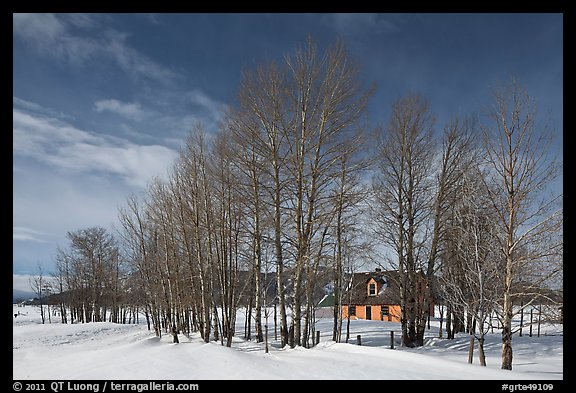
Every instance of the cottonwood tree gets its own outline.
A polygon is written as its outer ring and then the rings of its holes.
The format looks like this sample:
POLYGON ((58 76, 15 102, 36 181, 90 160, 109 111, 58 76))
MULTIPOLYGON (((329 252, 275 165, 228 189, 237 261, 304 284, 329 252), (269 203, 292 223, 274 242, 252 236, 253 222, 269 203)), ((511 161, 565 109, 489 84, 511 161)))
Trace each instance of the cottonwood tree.
POLYGON ((193 325, 207 343, 211 337, 231 346, 239 298, 248 298, 248 316, 255 307, 256 335, 258 341, 263 340, 262 307, 266 292, 262 277, 268 275, 269 250, 273 250, 278 303, 280 309, 282 345, 307 345, 314 332, 314 308, 319 282, 333 276, 334 258, 341 276, 343 261, 352 242, 345 223, 362 194, 356 177, 365 166, 358 157, 360 151, 359 126, 371 91, 362 88, 357 70, 340 43, 320 54, 310 39, 305 46, 286 58, 281 67, 271 64, 243 74, 237 107, 229 109, 217 134, 207 137, 200 124, 194 128, 166 180, 153 180, 141 202, 131 197, 127 209, 121 210, 121 220, 134 272, 145 285, 144 295, 157 335, 193 325), (293 310, 289 328, 286 309, 289 303, 293 310), (247 282, 240 282, 242 270, 249 272, 247 282))
POLYGON ((425 281, 421 287, 422 294, 419 299, 421 305, 418 309, 416 337, 417 345, 423 345, 425 328, 427 322, 429 318, 433 298, 437 296, 436 281, 436 274, 441 268, 441 256, 449 239, 446 235, 447 223, 454 205, 460 197, 459 183, 468 171, 474 168, 477 160, 476 131, 475 121, 470 118, 461 119, 453 118, 445 126, 440 140, 441 148, 439 158, 434 166, 435 177, 433 185, 434 190, 430 208, 430 236, 425 263, 422 269, 425 281))
MULTIPOLYGON (((252 304, 254 300, 256 337, 256 342, 261 342, 265 339, 262 326, 263 285, 262 281, 263 255, 265 244, 266 223, 270 222, 271 216, 270 211, 267 207, 272 204, 265 191, 266 186, 271 186, 271 179, 270 172, 266 170, 269 154, 264 152, 265 146, 260 139, 262 134, 255 117, 250 119, 251 109, 243 113, 239 112, 235 113, 229 112, 227 125, 235 145, 230 150, 234 155, 232 163, 239 171, 237 190, 250 218, 246 220, 251 245, 249 258, 252 262, 252 280, 254 289, 253 293, 248 294, 247 327, 249 338, 252 304)), ((250 105, 249 101, 246 105, 250 105)))
POLYGON ((60 286, 69 292, 62 298, 68 300, 71 313, 71 323, 75 320, 83 322, 96 322, 105 321, 109 313, 116 318, 119 314, 121 281, 119 250, 116 239, 103 227, 90 227, 67 233, 70 242, 69 249, 59 249, 57 256, 58 280, 64 280, 65 284, 60 286))
POLYGON ((327 260, 328 233, 335 215, 334 200, 330 194, 339 173, 339 158, 354 140, 352 129, 362 116, 370 91, 362 89, 357 70, 348 57, 342 45, 338 43, 321 55, 310 38, 304 47, 291 56, 286 56, 282 66, 270 65, 244 74, 240 90, 238 108, 230 113, 230 123, 233 134, 245 154, 244 169, 252 178, 257 170, 262 180, 257 185, 269 195, 261 200, 272 210, 276 256, 276 274, 281 323, 282 344, 301 345, 306 338, 312 311, 313 291, 318 277, 316 273, 327 260), (290 330, 287 323, 285 286, 288 281, 291 287, 292 315, 290 330), (285 275, 286 255, 290 255, 290 273, 285 275), (268 163, 259 167, 254 166, 257 162, 268 163), (303 331, 302 326, 303 317, 305 326, 303 331))
POLYGON ((446 227, 445 223, 456 194, 456 183, 470 163, 473 149, 473 121, 455 119, 449 122, 440 136, 436 136, 433 130, 434 121, 427 102, 419 96, 412 95, 401 98, 394 104, 390 121, 378 149, 377 160, 377 173, 373 182, 373 188, 375 203, 373 211, 377 227, 377 233, 387 246, 393 250, 398 259, 392 265, 398 269, 400 277, 400 298, 402 329, 402 341, 405 346, 423 346, 425 328, 430 314, 431 302, 435 294, 436 273, 439 269, 440 256, 444 248, 446 227))
POLYGON ((39 302, 41 318, 42 324, 45 324, 46 317, 46 313, 50 314, 49 305, 48 306, 48 311, 46 311, 44 305, 45 305, 46 297, 49 293, 48 289, 49 285, 48 281, 44 275, 42 267, 39 263, 38 265, 38 274, 34 276, 30 276, 29 281, 30 287, 31 287, 39 302))
POLYGON ((149 186, 142 212, 133 205, 128 214, 123 214, 123 224, 133 245, 133 260, 142 277, 148 284, 151 311, 157 333, 160 326, 173 334, 175 342, 179 331, 190 331, 191 324, 199 332, 206 343, 212 338, 230 347, 234 333, 236 311, 239 298, 238 283, 239 269, 244 266, 241 256, 241 233, 245 223, 245 214, 242 208, 240 193, 229 139, 224 128, 215 138, 208 141, 201 125, 197 125, 192 131, 166 181, 157 179, 149 186))
MULTIPOLYGON (((242 196, 240 192, 241 185, 238 179, 242 177, 233 161, 235 157, 233 144, 231 141, 229 129, 222 127, 212 146, 211 177, 216 181, 212 183, 215 187, 215 216, 213 221, 217 224, 215 234, 216 258, 218 262, 214 270, 219 288, 220 300, 219 307, 221 311, 222 319, 220 323, 223 338, 226 338, 226 345, 231 347, 236 318, 236 311, 240 297, 240 289, 238 281, 240 268, 246 268, 241 255, 240 235, 246 225, 245 213, 243 209, 242 196)), ((263 333, 260 326, 260 335, 263 333)))
POLYGON ((164 330, 173 334, 175 342, 179 330, 189 331, 193 329, 200 331, 203 340, 209 342, 211 333, 222 329, 213 317, 217 299, 214 286, 217 282, 214 235, 215 216, 212 207, 212 191, 207 172, 208 148, 204 140, 203 129, 198 125, 190 135, 171 171, 167 181, 157 179, 151 183, 143 198, 129 197, 127 208, 121 209, 120 216, 127 242, 134 271, 145 286, 146 308, 152 319, 156 335, 160 336, 164 330))
MULTIPOLYGON (((522 86, 514 80, 494 92, 494 102, 490 112, 492 124, 482 127, 486 154, 486 160, 484 164, 489 172, 486 178, 486 188, 497 218, 496 222, 499 228, 498 244, 502 254, 503 297, 501 305, 502 319, 502 361, 501 368, 511 370, 513 357, 512 346, 512 328, 514 288, 522 273, 528 266, 541 263, 551 256, 557 256, 561 248, 562 240, 560 233, 562 220, 561 193, 548 188, 553 180, 561 173, 559 163, 551 154, 552 133, 548 129, 539 127, 536 121, 536 113, 534 101, 522 86)), ((555 273, 544 265, 539 280, 543 281, 555 273)))
MULTIPOLYGON (((285 189, 287 181, 286 168, 287 151, 286 140, 290 119, 286 112, 287 89, 284 72, 273 62, 266 66, 260 66, 254 71, 246 70, 243 74, 238 95, 238 109, 228 112, 228 125, 238 146, 238 165, 248 178, 252 196, 253 234, 252 232, 253 252, 256 272, 261 264, 262 248, 262 230, 260 225, 267 213, 272 215, 274 254, 275 258, 277 295, 280 321, 281 344, 283 348, 288 342, 288 327, 284 284, 285 256, 283 232, 285 221, 285 189)), ((260 299, 260 284, 256 283, 256 300, 260 299)))
MULTIPOLYGON (((466 311, 474 320, 468 332, 477 340, 480 365, 486 366, 484 347, 485 336, 488 332, 491 324, 490 317, 497 308, 502 295, 500 253, 494 246, 498 237, 497 228, 495 224, 496 218, 487 194, 483 187, 481 178, 483 175, 477 166, 463 174, 459 180, 457 189, 459 197, 454 204, 451 219, 447 222, 448 234, 447 249, 439 280, 444 299, 452 304, 466 311)), ((469 362, 472 362, 472 352, 469 353, 469 362)))
POLYGON ((133 274, 137 277, 136 283, 142 284, 141 293, 143 295, 142 304, 144 308, 148 324, 150 330, 150 318, 152 322, 156 336, 161 336, 161 314, 158 302, 159 298, 158 293, 158 281, 155 276, 154 257, 151 247, 150 234, 150 223, 146 217, 145 204, 143 200, 135 195, 130 195, 127 200, 127 206, 119 209, 119 218, 123 229, 122 233, 124 241, 126 245, 133 274))
POLYGON ((172 334, 174 343, 180 342, 176 333, 181 329, 182 297, 182 291, 180 287, 182 283, 182 268, 179 262, 179 247, 177 239, 175 218, 176 214, 175 203, 170 181, 162 181, 154 178, 148 189, 148 218, 154 230, 154 241, 157 260, 157 278, 162 288, 164 305, 163 309, 166 330, 172 334))
POLYGON ((203 127, 198 123, 191 133, 178 159, 178 176, 181 223, 181 229, 185 245, 185 258, 188 268, 188 274, 192 283, 192 287, 196 293, 194 306, 196 310, 198 328, 205 342, 209 342, 212 328, 214 302, 213 274, 214 254, 213 231, 211 225, 212 206, 213 200, 207 170, 207 165, 209 149, 203 127))
MULTIPOLYGON (((53 275, 54 284, 56 288, 55 293, 59 293, 59 303, 61 318, 61 322, 65 324, 68 323, 68 307, 71 308, 72 302, 72 294, 69 290, 68 284, 70 281, 69 272, 69 262, 66 253, 62 251, 62 249, 58 248, 55 259, 55 265, 56 269, 53 275)), ((73 315, 71 315, 71 323, 73 323, 73 315)))
POLYGON ((72 232, 68 234, 70 240, 74 263, 79 267, 81 275, 87 285, 84 300, 85 320, 99 322, 104 320, 106 315, 106 305, 105 296, 110 289, 109 285, 109 279, 118 261, 118 252, 113 238, 107 232, 104 228, 98 228, 94 227, 72 232))
POLYGON ((425 244, 425 227, 429 220, 432 189, 432 157, 436 147, 433 135, 433 121, 427 102, 418 96, 408 96, 400 99, 394 104, 391 117, 384 137, 380 145, 377 158, 378 171, 374 179, 374 196, 377 208, 373 210, 379 235, 383 242, 395 251, 398 261, 396 266, 399 273, 400 301, 403 345, 411 347, 417 345, 417 316, 416 312, 418 295, 417 290, 417 280, 421 279, 419 273, 423 265, 423 248, 425 244))
POLYGON ((289 337, 291 346, 301 345, 302 333, 301 327, 304 281, 309 264, 313 259, 311 252, 314 234, 322 234, 317 226, 331 210, 326 201, 326 194, 338 172, 338 157, 350 142, 349 131, 361 117, 364 112, 371 91, 362 89, 357 68, 348 57, 342 44, 338 43, 322 55, 318 54, 316 45, 309 39, 304 47, 296 51, 295 56, 286 56, 289 102, 288 112, 292 120, 287 130, 288 154, 287 164, 291 180, 288 189, 290 195, 289 202, 292 225, 292 243, 295 250, 295 261, 293 283, 292 325, 293 337, 289 337))
POLYGON ((332 227, 333 247, 333 296, 334 300, 333 313, 333 330, 332 341, 340 342, 342 331, 342 307, 344 303, 344 294, 348 285, 348 281, 345 275, 347 254, 352 247, 361 248, 363 252, 359 252, 355 255, 367 254, 369 247, 366 241, 363 247, 359 247, 359 239, 363 231, 359 228, 360 220, 366 209, 363 205, 368 197, 368 189, 361 181, 362 174, 370 167, 370 160, 357 154, 367 145, 364 132, 359 132, 350 144, 348 151, 343 151, 339 158, 339 173, 335 180, 335 186, 332 191, 334 215, 332 227))

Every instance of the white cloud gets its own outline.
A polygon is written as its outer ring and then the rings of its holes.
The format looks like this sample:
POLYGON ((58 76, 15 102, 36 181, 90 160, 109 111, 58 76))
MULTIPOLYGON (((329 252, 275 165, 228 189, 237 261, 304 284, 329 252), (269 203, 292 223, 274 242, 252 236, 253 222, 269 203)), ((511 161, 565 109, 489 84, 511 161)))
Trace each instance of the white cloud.
POLYGON ((125 43, 125 41, 128 35, 117 31, 110 30, 107 34, 107 40, 102 45, 104 51, 129 75, 141 75, 158 81, 167 82, 179 78, 178 74, 170 69, 163 66, 137 51, 125 43))
POLYGON ((164 24, 161 19, 161 14, 157 13, 145 13, 141 14, 137 14, 143 16, 150 22, 155 25, 160 25, 164 24))
POLYGON ((82 28, 96 28, 100 25, 98 19, 105 18, 105 15, 101 15, 82 13, 70 13, 65 15, 67 22, 77 27, 82 28))
POLYGON ((30 280, 31 276, 30 275, 20 274, 13 274, 13 289, 27 292, 31 292, 32 290, 31 286, 30 285, 30 280))
POLYGON ((40 50, 46 45, 54 45, 59 37, 66 31, 66 26, 59 18, 52 14, 15 13, 13 16, 13 31, 15 35, 36 46, 40 50))
POLYGON ((22 241, 27 241, 44 242, 46 241, 40 238, 45 234, 30 228, 24 227, 19 227, 15 226, 13 229, 13 240, 22 241))
POLYGON ((156 62, 133 48, 126 43, 127 34, 105 26, 99 21, 105 17, 92 14, 13 14, 13 30, 14 36, 29 44, 41 54, 56 57, 74 64, 87 64, 91 61, 103 59, 113 60, 129 77, 144 77, 165 82, 173 80, 179 77, 174 71, 156 62))
POLYGON ((325 14, 322 19, 325 23, 334 27, 339 32, 344 35, 351 36, 368 32, 375 34, 379 34, 398 30, 398 26, 393 20, 398 18, 398 15, 370 13, 332 13, 330 14, 325 14))
POLYGON ((215 100, 211 98, 200 90, 193 90, 186 93, 185 95, 191 103, 195 104, 207 110, 212 118, 219 121, 222 117, 224 112, 224 104, 215 100))
POLYGON ((142 120, 145 114, 140 105, 136 103, 127 103, 123 102, 113 99, 109 99, 105 100, 100 100, 95 103, 95 107, 97 112, 109 111, 133 120, 142 120))
POLYGON ((58 112, 52 109, 40 106, 36 103, 32 102, 13 96, 13 107, 18 107, 25 110, 52 117, 55 117, 59 119, 63 119, 74 120, 72 116, 65 114, 61 112, 58 112))
POLYGON ((199 89, 177 91, 166 89, 156 89, 153 93, 149 93, 146 97, 146 102, 153 102, 155 110, 150 113, 146 107, 148 113, 153 114, 150 118, 150 123, 154 123, 155 130, 163 130, 164 135, 171 134, 180 137, 188 134, 195 124, 202 123, 208 132, 214 132, 218 129, 219 123, 223 118, 225 107, 224 103, 211 97, 199 89))
POLYGON ((144 187, 152 176, 164 176, 166 170, 177 157, 177 152, 161 145, 140 145, 132 143, 120 138, 96 135, 90 132, 78 129, 60 120, 38 115, 26 113, 13 109, 13 152, 15 156, 28 157, 60 169, 78 173, 85 173, 96 172, 102 174, 110 174, 119 176, 129 185, 140 187, 144 187))
POLYGON ((129 185, 101 175, 60 171, 55 171, 53 167, 31 163, 22 163, 22 167, 27 171, 14 178, 13 203, 13 219, 14 227, 31 228, 42 235, 44 242, 24 241, 13 241, 13 258, 18 267, 18 273, 31 272, 35 270, 35 264, 39 261, 49 264, 54 262, 57 246, 65 247, 70 243, 66 236, 67 232, 93 226, 109 227, 118 220, 118 207, 123 205, 129 193, 139 191, 129 185))
MULTIPOLYGON (((34 279, 38 277, 39 275, 38 267, 36 265, 35 271, 30 274, 13 274, 13 290, 18 290, 26 292, 33 292, 34 290, 31 285, 34 279)), ((42 266, 42 273, 43 281, 49 284, 57 284, 56 279, 50 273, 45 270, 46 268, 42 266)))

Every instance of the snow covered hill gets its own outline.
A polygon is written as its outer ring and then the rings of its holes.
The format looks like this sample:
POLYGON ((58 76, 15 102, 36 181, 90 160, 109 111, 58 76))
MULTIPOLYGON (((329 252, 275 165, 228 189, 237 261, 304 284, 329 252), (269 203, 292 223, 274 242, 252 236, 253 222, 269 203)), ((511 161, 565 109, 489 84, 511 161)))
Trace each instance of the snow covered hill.
POLYGON ((14 314, 21 313, 13 322, 13 379, 18 380, 28 379, 165 380, 276 379, 381 379, 396 380, 413 379, 446 380, 450 379, 499 380, 557 380, 563 378, 563 338, 561 325, 548 327, 540 337, 514 336, 514 371, 500 370, 500 337, 496 333, 488 336, 486 346, 488 367, 480 367, 476 358, 473 365, 467 364, 467 352, 468 338, 464 335, 452 340, 434 338, 437 331, 431 330, 425 346, 417 349, 389 348, 389 335, 384 331, 392 328, 399 331, 400 325, 376 321, 352 321, 350 344, 331 342, 331 321, 327 319, 318 321, 317 327, 321 332, 321 343, 313 348, 282 349, 273 341, 268 355, 264 351, 263 344, 242 340, 243 325, 242 316, 238 322, 237 336, 231 348, 222 347, 219 342, 204 343, 196 333, 188 338, 180 334, 180 344, 173 344, 169 335, 158 338, 143 325, 120 325, 107 322, 69 325, 57 323, 41 325, 37 307, 14 307, 14 314), (355 345, 357 333, 362 335, 362 346, 355 345))

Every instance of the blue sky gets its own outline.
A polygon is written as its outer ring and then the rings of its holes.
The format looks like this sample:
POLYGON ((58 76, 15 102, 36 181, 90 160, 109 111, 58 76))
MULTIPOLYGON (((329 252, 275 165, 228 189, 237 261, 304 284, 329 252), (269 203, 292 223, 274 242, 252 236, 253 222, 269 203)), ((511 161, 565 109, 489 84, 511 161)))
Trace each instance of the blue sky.
POLYGON ((13 14, 13 274, 18 275, 35 274, 39 263, 47 273, 51 271, 57 246, 67 247, 66 233, 91 226, 117 227, 118 210, 130 193, 142 192, 152 177, 165 175, 184 139, 195 123, 200 121, 209 132, 216 132, 225 105, 233 105, 243 69, 250 69, 293 52, 310 33, 322 49, 341 38, 352 58, 360 65, 365 84, 376 83, 377 90, 368 107, 372 125, 385 125, 393 102, 404 93, 419 93, 429 100, 439 130, 451 116, 480 115, 491 102, 490 89, 514 75, 537 101, 540 123, 549 123, 557 132, 556 149, 563 149, 563 14, 541 13, 421 14, 122 14, 13 14))

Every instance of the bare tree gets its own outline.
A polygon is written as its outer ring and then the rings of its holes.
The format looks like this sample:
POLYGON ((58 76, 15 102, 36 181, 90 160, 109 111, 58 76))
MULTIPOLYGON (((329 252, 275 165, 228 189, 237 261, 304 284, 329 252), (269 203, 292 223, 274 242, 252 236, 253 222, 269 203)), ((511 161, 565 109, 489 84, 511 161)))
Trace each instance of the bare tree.
POLYGON ((400 292, 404 346, 423 346, 425 329, 431 313, 433 299, 437 295, 436 274, 440 269, 441 256, 445 249, 446 235, 446 222, 457 194, 456 184, 474 159, 474 121, 454 119, 445 126, 443 134, 436 136, 433 130, 434 121, 426 101, 418 96, 407 96, 394 103, 392 114, 377 156, 378 171, 373 183, 375 202, 373 213, 377 223, 377 232, 386 245, 392 249, 397 259, 390 264, 400 272, 400 292))
POLYGON ((187 224, 182 223, 182 229, 185 233, 186 245, 185 249, 189 270, 193 285, 198 288, 197 304, 199 329, 205 342, 209 342, 212 329, 212 315, 214 297, 212 275, 212 269, 214 261, 214 254, 213 233, 211 225, 212 199, 209 179, 207 174, 208 148, 205 133, 201 125, 197 125, 192 132, 179 159, 179 178, 182 215, 187 224))
MULTIPOLYGON (((216 224, 215 239, 217 264, 215 271, 217 277, 220 297, 220 306, 222 318, 221 324, 222 334, 226 340, 226 345, 231 346, 234 331, 239 294, 238 279, 241 266, 240 257, 240 233, 246 224, 244 211, 241 201, 240 184, 238 180, 241 176, 234 162, 235 156, 234 147, 230 137, 229 129, 223 127, 216 138, 212 148, 212 154, 211 177, 216 181, 212 183, 215 189, 214 195, 216 203, 214 220, 216 224)), ((262 331, 260 325, 260 341, 262 341, 262 331)), ((261 273, 258 272, 258 281, 261 273)))
MULTIPOLYGON (((447 222, 449 236, 447 247, 446 258, 442 267, 442 274, 439 281, 443 291, 443 297, 452 304, 466 310, 467 314, 473 317, 478 334, 472 328, 468 331, 478 342, 480 365, 486 366, 484 347, 485 336, 489 331, 490 323, 488 319, 497 308, 502 295, 500 260, 498 250, 494 248, 498 236, 494 213, 491 207, 490 201, 480 179, 484 175, 475 168, 463 174, 458 183, 458 199, 454 204, 452 219, 447 222)), ((473 353, 469 353, 469 358, 471 363, 473 353)))
MULTIPOLYGON (((62 324, 68 323, 68 316, 67 307, 72 305, 72 296, 69 285, 70 280, 69 263, 68 256, 58 247, 55 260, 56 264, 56 270, 53 275, 56 288, 55 292, 59 294, 59 300, 61 319, 62 324)), ((73 323, 73 319, 71 315, 71 323, 73 323)))
POLYGON ((122 233, 126 244, 132 265, 133 274, 137 276, 136 282, 142 284, 142 293, 143 297, 142 302, 144 307, 149 328, 150 328, 149 318, 151 318, 156 336, 161 336, 161 325, 160 316, 161 314, 158 303, 159 296, 158 291, 158 281, 155 275, 156 270, 154 266, 155 257, 151 245, 150 232, 150 224, 146 217, 146 213, 143 202, 133 194, 127 198, 127 207, 120 209, 119 216, 123 229, 122 233))
POLYGON ((290 338, 291 346, 301 345, 301 310, 306 269, 313 258, 310 251, 314 234, 323 233, 316 227, 320 217, 329 212, 323 196, 333 182, 338 166, 338 157, 350 141, 348 131, 361 118, 371 91, 362 89, 358 75, 358 70, 349 59, 342 44, 338 43, 321 56, 318 55, 316 46, 310 38, 302 49, 297 50, 295 56, 286 58, 289 82, 289 112, 294 120, 287 132, 289 151, 288 166, 292 180, 289 190, 291 195, 290 201, 293 237, 295 252, 293 311, 292 322, 294 336, 290 338))
POLYGON ((109 316, 111 321, 118 322, 120 313, 122 282, 123 278, 117 241, 107 230, 101 227, 91 227, 68 233, 70 244, 68 249, 59 248, 56 258, 56 270, 54 274, 55 280, 51 287, 53 291, 58 294, 63 323, 67 323, 66 308, 70 311, 71 324, 75 321, 88 322, 96 322, 105 321, 109 316))
MULTIPOLYGON (((548 130, 539 128, 536 122, 536 114, 534 102, 516 81, 512 80, 508 85, 495 92, 494 97, 494 104, 490 113, 493 122, 491 126, 482 127, 486 152, 486 166, 490 171, 486 181, 486 189, 498 218, 497 222, 500 230, 499 243, 503 260, 503 289, 502 312, 503 316, 502 339, 502 369, 512 370, 512 322, 513 314, 512 301, 515 283, 526 266, 545 261, 548 257, 558 254, 562 241, 560 234, 562 220, 561 193, 553 192, 546 187, 561 173, 559 163, 549 155, 552 133, 548 130)), ((545 281, 554 272, 545 266, 540 272, 539 282, 545 281)))
POLYGON ((156 243, 158 252, 158 265, 159 281, 162 286, 163 300, 165 304, 164 309, 166 324, 166 330, 172 334, 174 343, 179 343, 177 333, 181 328, 180 324, 182 305, 182 293, 180 286, 182 282, 181 273, 182 268, 179 262, 179 258, 175 219, 176 215, 175 203, 170 183, 155 179, 149 187, 148 216, 156 232, 156 243))
MULTIPOLYGON (((247 221, 251 245, 250 259, 252 260, 252 265, 254 293, 249 295, 249 306, 254 298, 256 337, 257 342, 262 342, 264 338, 262 326, 262 310, 263 294, 262 271, 263 264, 262 257, 265 239, 264 235, 266 223, 270 221, 270 215, 267 207, 269 203, 263 190, 270 185, 270 173, 265 169, 266 163, 261 138, 261 131, 257 125, 241 118, 247 114, 229 112, 229 129, 235 143, 234 147, 230 149, 233 153, 232 164, 237 168, 239 173, 237 186, 236 190, 250 217, 247 221)), ((251 306, 248 311, 247 323, 251 323, 251 306)), ((250 334, 249 326, 247 326, 248 334, 250 334)), ((250 108, 246 111, 251 113, 250 108)))
POLYGON ((48 294, 48 290, 49 286, 45 276, 44 277, 42 266, 38 263, 38 274, 35 276, 30 276, 29 281, 31 287, 37 298, 39 302, 40 311, 42 324, 45 324, 46 317, 46 313, 50 314, 49 313, 49 305, 48 307, 48 311, 45 310, 45 305, 46 297, 48 294))
MULTIPOLYGON (((359 157, 358 153, 365 146, 365 140, 362 133, 358 133, 356 138, 349 145, 349 151, 343 151, 339 158, 340 172, 335 181, 335 185, 333 189, 334 219, 332 230, 334 239, 333 290, 334 305, 333 310, 333 341, 340 342, 342 330, 342 307, 348 282, 345 276, 345 264, 346 252, 356 244, 363 231, 358 228, 358 217, 364 213, 362 206, 368 196, 367 187, 361 183, 361 176, 370 163, 366 158, 359 157)), ((368 250, 366 245, 363 250, 368 250)))
MULTIPOLYGON (((239 91, 239 110, 229 112, 229 126, 236 142, 244 153, 239 158, 239 166, 243 168, 249 179, 253 198, 252 212, 254 217, 253 239, 255 266, 260 264, 262 245, 260 225, 268 205, 272 211, 273 236, 276 264, 276 282, 280 320, 281 346, 288 344, 288 327, 284 286, 285 253, 283 244, 284 208, 286 198, 284 194, 287 180, 285 171, 287 150, 286 143, 286 130, 289 126, 290 119, 286 112, 287 88, 285 84, 285 74, 273 62, 265 67, 260 67, 254 72, 244 72, 239 91), (264 195, 260 196, 260 189, 264 195)), ((261 286, 257 283, 256 288, 258 292, 261 286)), ((260 299, 257 293, 256 300, 260 299)))
MULTIPOLYGON (((301 345, 311 325, 313 294, 319 266, 326 261, 326 242, 335 210, 331 190, 339 173, 339 158, 354 142, 352 129, 360 119, 371 91, 364 91, 360 85, 357 68, 350 62, 342 45, 337 44, 321 55, 310 38, 304 47, 296 51, 295 55, 286 57, 282 68, 272 64, 244 74, 239 96, 239 109, 230 112, 230 125, 236 140, 244 153, 244 172, 253 178, 257 173, 260 178, 257 186, 269 194, 269 198, 257 198, 265 217, 266 213, 265 204, 272 210, 276 255, 278 300, 280 310, 282 346, 289 340, 291 346, 301 345), (290 282, 291 288, 292 312, 291 329, 287 327, 285 283, 290 282), (286 254, 294 265, 290 270, 290 276, 285 278, 286 254), (302 329, 303 318, 306 326, 302 329)), ((252 180, 250 188, 254 191, 256 183, 252 180)))
POLYGON ((421 278, 420 272, 424 264, 424 247, 426 243, 426 228, 430 214, 432 183, 433 154, 435 147, 432 130, 433 122, 427 102, 417 96, 408 96, 398 100, 393 106, 392 115, 378 154, 378 172, 373 185, 376 203, 374 211, 379 234, 384 243, 394 251, 398 259, 396 266, 400 275, 400 298, 403 345, 411 347, 417 345, 417 302, 419 295, 417 291, 418 282, 421 278))
POLYGON ((436 295, 436 274, 440 267, 440 257, 445 247, 446 237, 446 223, 455 202, 460 196, 458 188, 458 184, 466 172, 473 166, 477 159, 477 150, 475 144, 475 123, 470 119, 461 120, 455 117, 445 126, 442 138, 442 149, 435 171, 434 197, 431 202, 430 211, 431 229, 427 259, 423 269, 425 280, 423 292, 419 299, 422 303, 418 309, 417 334, 417 345, 423 345, 425 328, 431 309, 432 300, 436 295))

